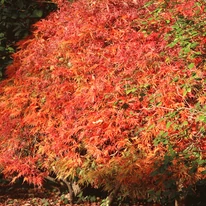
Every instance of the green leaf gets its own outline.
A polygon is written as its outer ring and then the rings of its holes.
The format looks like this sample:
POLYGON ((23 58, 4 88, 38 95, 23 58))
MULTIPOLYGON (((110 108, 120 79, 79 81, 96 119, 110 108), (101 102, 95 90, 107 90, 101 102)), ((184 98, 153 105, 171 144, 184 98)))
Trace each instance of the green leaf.
POLYGON ((164 164, 166 164, 166 165, 171 162, 172 158, 171 156, 167 156, 167 154, 164 158, 164 164))
POLYGON ((190 174, 192 174, 196 173, 197 169, 197 166, 195 164, 189 171, 190 174))
POLYGON ((33 11, 33 15, 31 15, 38 18, 42 17, 43 13, 43 11, 41 10, 37 10, 37 9, 33 11))
POLYGON ((195 64, 194 63, 190 63, 188 66, 189 70, 190 69, 194 68, 195 64))
POLYGON ((0 46, 0 51, 5 51, 5 47, 0 46))
POLYGON ((133 89, 129 89, 125 90, 126 95, 131 94, 129 93, 133 93, 137 91, 137 88, 131 88, 133 89))
POLYGON ((144 6, 145 7, 147 7, 154 3, 153 1, 151 1, 147 2, 144 6))
POLYGON ((166 127, 168 130, 170 126, 171 126, 172 122, 167 122, 166 127))
POLYGON ((189 122, 185 121, 181 124, 184 126, 188 125, 188 123, 189 122))
POLYGON ((203 175, 206 175, 206 170, 205 170, 201 172, 203 175))
POLYGON ((202 165, 206 163, 206 160, 200 159, 201 160, 197 160, 198 165, 202 165))
POLYGON ((191 48, 193 49, 197 47, 196 46, 199 44, 195 42, 191 44, 191 48))
MULTIPOLYGON (((191 51, 190 47, 186 47, 182 49, 182 52, 186 54, 187 54, 191 51)), ((182 44, 181 46, 183 46, 182 44)))
POLYGON ((15 51, 14 48, 10 47, 7 47, 7 51, 10 51, 8 52, 13 53, 15 51))
POLYGON ((162 131, 160 131, 159 136, 163 137, 167 137, 168 136, 168 132, 162 131))
POLYGON ((178 42, 177 41, 176 42, 172 42, 166 46, 170 47, 168 48, 173 48, 178 42))
POLYGON ((199 118, 198 116, 196 121, 198 121, 198 120, 202 122, 206 123, 206 116, 204 115, 200 115, 199 118))
POLYGON ((186 96, 188 92, 189 94, 191 91, 191 87, 185 86, 184 85, 183 92, 183 96, 186 96))
POLYGON ((5 34, 4 33, 0 33, 0 38, 4 37, 5 34))

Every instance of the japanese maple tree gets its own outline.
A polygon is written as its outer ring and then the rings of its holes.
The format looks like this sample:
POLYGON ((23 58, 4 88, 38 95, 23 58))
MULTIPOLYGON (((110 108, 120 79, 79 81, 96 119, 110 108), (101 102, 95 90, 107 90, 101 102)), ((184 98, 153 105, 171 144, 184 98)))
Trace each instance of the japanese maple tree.
POLYGON ((13 64, 7 68, 8 78, 0 83, 0 167, 3 174, 7 177, 17 178, 23 176, 24 180, 37 185, 41 185, 44 178, 53 172, 60 179, 73 181, 77 180, 79 184, 89 183, 96 187, 104 186, 107 191, 119 192, 124 196, 129 196, 133 198, 145 198, 149 196, 152 200, 159 200, 165 197, 172 199, 175 192, 194 184, 198 181, 205 178, 206 127, 205 62, 205 45, 206 41, 204 0, 157 0, 79 0, 72 3, 65 0, 56 0, 59 10, 49 15, 49 17, 35 24, 33 34, 28 38, 18 43, 19 51, 15 53, 13 64))

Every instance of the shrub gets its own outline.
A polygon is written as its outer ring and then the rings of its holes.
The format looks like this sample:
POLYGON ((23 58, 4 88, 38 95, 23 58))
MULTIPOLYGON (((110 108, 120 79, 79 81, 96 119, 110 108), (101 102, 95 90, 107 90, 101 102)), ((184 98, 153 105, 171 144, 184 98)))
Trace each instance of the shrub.
POLYGON ((192 0, 185 1, 179 0, 164 1, 132 0, 79 0, 73 3, 63 0, 58 0, 59 10, 51 15, 46 19, 36 23, 35 30, 30 38, 19 42, 19 51, 14 54, 14 63, 6 69, 8 78, 1 83, 0 112, 0 134, 1 138, 0 151, 0 164, 3 172, 7 177, 12 176, 13 180, 21 176, 30 183, 41 185, 44 178, 51 173, 55 173, 58 179, 77 181, 81 184, 89 183, 96 187, 104 186, 106 191, 120 192, 122 196, 128 196, 132 198, 149 198, 149 200, 167 202, 172 201, 184 192, 186 188, 205 178, 205 119, 205 76, 204 47, 205 41, 204 4, 203 0, 196 1, 192 0))

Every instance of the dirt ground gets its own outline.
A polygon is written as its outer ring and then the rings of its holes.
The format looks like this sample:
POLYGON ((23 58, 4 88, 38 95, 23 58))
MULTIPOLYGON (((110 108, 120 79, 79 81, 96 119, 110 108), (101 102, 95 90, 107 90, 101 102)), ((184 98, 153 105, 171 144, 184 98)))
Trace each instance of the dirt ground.
MULTIPOLYGON (((68 194, 62 192, 60 187, 54 186, 52 187, 36 188, 29 185, 19 183, 11 185, 8 185, 10 184, 4 182, 0 182, 0 206, 71 206, 71 204, 69 204, 69 198, 68 194)), ((192 197, 189 198, 187 202, 184 206, 206 206, 206 193, 206 188, 203 188, 203 198, 205 199, 198 199, 196 200, 192 197)), ((77 204, 73 204, 73 206, 104 206, 106 205, 99 203, 102 201, 98 198, 97 201, 92 203, 88 201, 80 202, 77 204)), ((157 204, 145 204, 141 203, 133 205, 125 204, 119 205, 122 206, 161 206, 157 204)))

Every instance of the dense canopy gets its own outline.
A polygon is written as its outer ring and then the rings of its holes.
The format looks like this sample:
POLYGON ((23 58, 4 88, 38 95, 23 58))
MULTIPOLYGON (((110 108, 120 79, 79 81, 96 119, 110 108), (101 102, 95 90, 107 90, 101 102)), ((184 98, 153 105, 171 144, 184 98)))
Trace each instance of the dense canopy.
POLYGON ((34 32, 30 37, 18 43, 20 50, 14 54, 14 63, 6 69, 8 78, 0 83, 0 167, 5 175, 16 178, 23 176, 26 181, 36 184, 41 184, 44 177, 52 173, 56 174, 59 179, 68 179, 77 181, 82 184, 90 183, 96 187, 103 185, 109 192, 118 184, 124 195, 143 197, 150 191, 172 191, 174 185, 185 187, 205 178, 206 136, 205 125, 206 121, 205 70, 205 11, 204 0, 172 0, 168 1, 160 0, 156 1, 142 0, 80 0, 70 3, 65 0, 57 0, 59 10, 51 14, 45 19, 36 23, 34 32))

